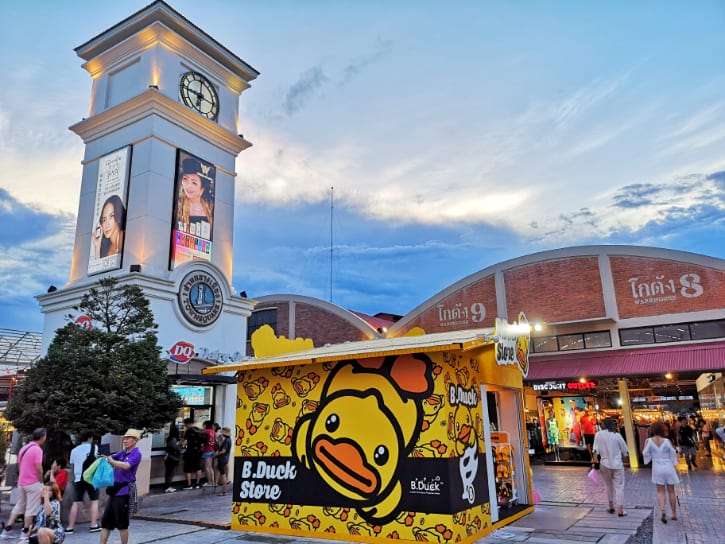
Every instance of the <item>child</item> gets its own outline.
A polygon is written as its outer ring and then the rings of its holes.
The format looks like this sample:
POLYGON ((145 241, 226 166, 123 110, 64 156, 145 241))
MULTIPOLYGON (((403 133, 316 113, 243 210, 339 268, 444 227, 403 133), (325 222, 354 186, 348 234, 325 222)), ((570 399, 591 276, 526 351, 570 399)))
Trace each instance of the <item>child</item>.
POLYGON ((57 483, 52 483, 43 487, 41 494, 42 500, 42 504, 36 518, 37 528, 37 532, 29 537, 29 544, 60 544, 64 542, 65 534, 61 521, 61 505, 60 501, 62 496, 60 489, 57 483))
POLYGON ((46 485, 53 483, 57 483, 61 494, 65 493, 68 480, 68 474, 65 470, 68 462, 63 458, 56 458, 53 462, 49 471, 46 472, 44 480, 46 485))

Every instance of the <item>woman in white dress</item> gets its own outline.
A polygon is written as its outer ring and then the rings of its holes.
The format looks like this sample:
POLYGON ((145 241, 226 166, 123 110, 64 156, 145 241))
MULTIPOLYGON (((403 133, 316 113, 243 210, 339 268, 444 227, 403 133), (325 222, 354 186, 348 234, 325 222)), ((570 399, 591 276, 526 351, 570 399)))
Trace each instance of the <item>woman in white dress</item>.
POLYGON ((668 492, 671 511, 671 519, 676 521, 676 498, 674 486, 680 482, 675 467, 678 463, 676 452, 670 441, 664 437, 665 429, 663 422, 657 421, 650 426, 652 437, 647 439, 643 452, 643 456, 645 464, 652 462, 652 482, 656 484, 659 504, 661 511, 661 521, 667 524, 667 518, 665 510, 665 488, 668 492))

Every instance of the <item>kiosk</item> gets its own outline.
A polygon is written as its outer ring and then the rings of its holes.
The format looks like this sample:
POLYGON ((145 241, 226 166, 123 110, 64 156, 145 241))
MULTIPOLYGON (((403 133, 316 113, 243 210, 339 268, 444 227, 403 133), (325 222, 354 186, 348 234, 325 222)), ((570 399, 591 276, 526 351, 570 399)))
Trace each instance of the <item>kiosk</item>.
POLYGON ((238 372, 237 414, 233 470, 232 529, 362 542, 394 540, 445 542, 472 542, 493 530, 533 511, 523 410, 523 377, 528 369, 528 325, 519 323, 512 325, 497 319, 497 329, 482 329, 346 343, 203 369, 203 373, 238 372))

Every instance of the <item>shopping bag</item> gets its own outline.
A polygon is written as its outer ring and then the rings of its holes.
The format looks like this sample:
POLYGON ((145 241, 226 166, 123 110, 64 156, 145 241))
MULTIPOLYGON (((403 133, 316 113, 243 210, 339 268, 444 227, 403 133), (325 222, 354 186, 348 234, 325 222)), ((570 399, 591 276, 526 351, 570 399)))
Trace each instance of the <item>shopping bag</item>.
POLYGON ((98 457, 83 473, 83 480, 87 482, 89 485, 93 485, 93 477, 99 465, 103 459, 102 457, 98 457))
POLYGON ((96 470, 93 476, 93 482, 92 484, 94 488, 99 489, 105 487, 109 487, 114 485, 114 474, 113 468, 110 464, 107 459, 101 457, 101 461, 96 470))
POLYGON ((539 492, 535 489, 533 489, 533 494, 532 492, 533 498, 533 503, 535 504, 539 504, 537 503, 541 502, 541 498, 539 492))
POLYGON ((592 484, 597 485, 599 482, 599 472, 593 468, 591 468, 587 476, 589 480, 592 484))

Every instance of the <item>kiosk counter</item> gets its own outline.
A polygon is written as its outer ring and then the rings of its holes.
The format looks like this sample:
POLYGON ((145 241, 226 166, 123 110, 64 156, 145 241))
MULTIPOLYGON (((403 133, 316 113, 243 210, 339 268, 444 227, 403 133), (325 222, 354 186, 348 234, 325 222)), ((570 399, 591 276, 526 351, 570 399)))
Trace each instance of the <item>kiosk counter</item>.
POLYGON ((203 369, 205 373, 236 372, 238 377, 233 473, 232 529, 361 542, 400 540, 432 542, 470 542, 532 511, 530 474, 523 422, 522 374, 528 367, 528 328, 520 337, 502 334, 497 321, 497 330, 482 329, 346 343, 203 369), (505 435, 507 447, 492 447, 505 435))

